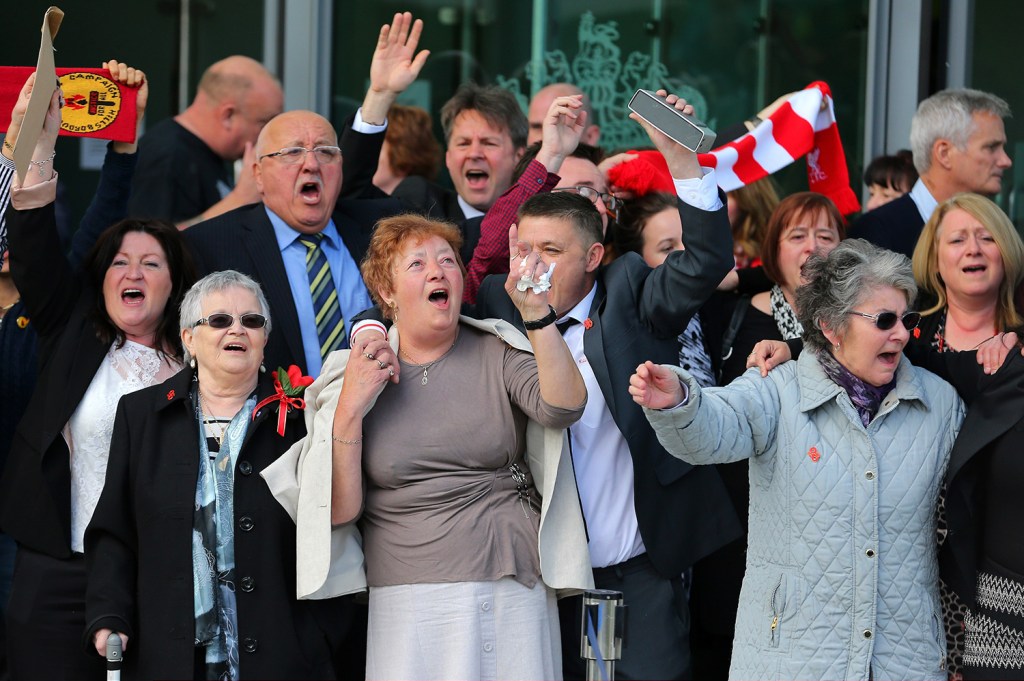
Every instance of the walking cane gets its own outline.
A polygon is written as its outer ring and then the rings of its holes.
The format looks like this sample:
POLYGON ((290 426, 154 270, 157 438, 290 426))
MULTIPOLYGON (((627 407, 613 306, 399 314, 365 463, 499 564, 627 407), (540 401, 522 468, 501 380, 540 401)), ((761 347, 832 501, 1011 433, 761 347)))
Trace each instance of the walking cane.
POLYGON ((107 681, 121 681, 122 648, 121 637, 116 633, 112 632, 108 637, 106 644, 107 676, 107 681))
POLYGON ((614 681, 615 661, 621 659, 621 650, 625 632, 626 618, 626 606, 621 592, 605 590, 587 590, 583 596, 581 643, 581 658, 587 661, 586 681, 614 681))

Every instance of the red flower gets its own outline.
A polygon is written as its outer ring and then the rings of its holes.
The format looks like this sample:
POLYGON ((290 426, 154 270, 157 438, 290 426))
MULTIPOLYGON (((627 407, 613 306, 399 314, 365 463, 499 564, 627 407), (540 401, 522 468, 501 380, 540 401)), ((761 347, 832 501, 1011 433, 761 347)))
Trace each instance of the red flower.
POLYGON ((314 379, 309 376, 303 376, 301 370, 295 365, 291 365, 287 371, 280 366, 274 374, 275 393, 257 404, 252 417, 254 421, 262 407, 278 402, 278 414, 277 433, 282 436, 285 434, 286 414, 293 409, 305 409, 305 402, 301 397, 306 387, 312 383, 314 379))
POLYGON ((172 388, 167 394, 167 399, 168 401, 172 400, 175 396, 175 392, 172 388))
POLYGON ((808 455, 811 460, 816 463, 820 460, 820 454, 816 447, 812 446, 808 451, 808 455))
POLYGON ((584 320, 583 325, 585 330, 590 330, 593 326, 593 322, 589 317, 584 320))
POLYGON ((298 366, 293 364, 287 369, 287 374, 290 384, 293 388, 304 388, 311 384, 314 380, 312 376, 304 376, 298 366))

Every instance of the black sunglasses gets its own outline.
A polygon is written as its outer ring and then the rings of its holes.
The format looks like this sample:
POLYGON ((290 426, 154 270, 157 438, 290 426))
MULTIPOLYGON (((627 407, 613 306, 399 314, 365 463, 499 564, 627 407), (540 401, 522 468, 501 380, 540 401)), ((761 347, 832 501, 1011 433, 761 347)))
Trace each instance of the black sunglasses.
MULTIPOLYGON (((231 327, 234 322, 234 316, 227 313, 215 313, 199 320, 192 326, 196 326, 205 324, 214 329, 225 329, 231 327)), ((267 319, 263 315, 256 313, 247 313, 240 315, 240 321, 242 326, 249 329, 257 329, 264 328, 267 323, 267 319)))
POLYGON ((890 330, 896 325, 897 321, 901 321, 904 327, 908 330, 914 330, 918 325, 922 316, 920 312, 913 311, 909 311, 900 316, 893 312, 884 312, 876 314, 869 314, 851 310, 850 314, 854 314, 869 319, 873 320, 877 328, 881 330, 890 330))

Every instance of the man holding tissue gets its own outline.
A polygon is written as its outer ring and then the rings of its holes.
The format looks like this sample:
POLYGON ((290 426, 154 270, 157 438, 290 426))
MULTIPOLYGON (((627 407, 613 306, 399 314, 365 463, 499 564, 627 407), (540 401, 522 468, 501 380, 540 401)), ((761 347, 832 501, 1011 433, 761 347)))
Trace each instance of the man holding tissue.
MULTIPOLYGON (((603 267, 602 219, 590 200, 567 193, 540 191, 519 208, 518 239, 553 268, 548 296, 557 322, 587 384, 588 402, 582 419, 569 429, 573 464, 587 528, 596 588, 621 591, 629 608, 628 634, 616 672, 619 678, 683 679, 689 672, 688 607, 681 575, 697 560, 738 536, 740 528, 717 471, 686 465, 663 450, 640 408, 629 398, 628 379, 638 364, 652 357, 666 364, 678 361, 678 335, 733 265, 728 218, 711 169, 701 169, 695 155, 634 115, 668 163, 679 195, 679 212, 686 229, 686 249, 672 253, 662 266, 652 269, 636 253, 628 253, 603 267)), ((583 668, 579 658, 580 597, 560 601, 564 678, 583 678, 583 668)), ((505 274, 484 279, 476 300, 479 318, 499 317, 521 326, 522 322, 503 287, 505 274)), ((567 107, 562 113, 553 108, 544 124, 551 130, 544 140, 560 138, 573 148, 583 130, 567 107)), ((686 114, 694 111, 684 100, 668 94, 667 102, 686 114)))

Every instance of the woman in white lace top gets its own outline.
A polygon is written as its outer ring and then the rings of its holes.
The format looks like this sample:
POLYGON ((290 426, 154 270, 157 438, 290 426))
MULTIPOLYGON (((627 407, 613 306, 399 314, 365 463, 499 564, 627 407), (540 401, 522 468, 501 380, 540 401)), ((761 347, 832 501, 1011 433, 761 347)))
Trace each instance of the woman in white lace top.
MULTIPOLYGON (((171 225, 159 221, 125 220, 104 231, 80 270, 74 269, 60 248, 54 215, 57 175, 54 169, 54 146, 60 123, 60 92, 55 90, 31 164, 21 181, 15 179, 7 216, 13 276, 39 338, 40 367, 36 390, 16 431, 0 485, 0 524, 19 544, 8 614, 8 641, 13 678, 103 678, 103 660, 88 658, 80 640, 84 629, 85 563, 83 553, 83 533, 102 489, 116 403, 122 395, 167 379, 181 368, 181 348, 177 335, 176 312, 183 295, 194 280, 192 264, 178 231, 171 225)), ((144 83, 144 74, 113 62, 114 79, 137 86, 144 83)), ((14 109, 25 106, 33 84, 28 83, 14 109)), ((139 90, 137 101, 144 110, 146 90, 139 90)), ((117 201, 127 197, 97 196, 96 201, 117 201)))

